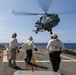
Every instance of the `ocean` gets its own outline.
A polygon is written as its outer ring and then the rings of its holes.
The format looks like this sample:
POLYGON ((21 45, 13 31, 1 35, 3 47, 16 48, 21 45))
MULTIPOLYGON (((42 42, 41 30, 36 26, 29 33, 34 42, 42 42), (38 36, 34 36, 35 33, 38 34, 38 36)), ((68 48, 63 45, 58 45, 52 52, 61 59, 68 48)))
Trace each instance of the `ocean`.
MULTIPOLYGON (((76 43, 64 43, 65 48, 74 49, 76 49, 76 43)), ((47 46, 47 43, 35 43, 35 46, 47 46)), ((7 43, 0 43, 1 44, 6 46, 10 45, 7 43)), ((24 43, 19 43, 19 45, 22 45, 24 43)))

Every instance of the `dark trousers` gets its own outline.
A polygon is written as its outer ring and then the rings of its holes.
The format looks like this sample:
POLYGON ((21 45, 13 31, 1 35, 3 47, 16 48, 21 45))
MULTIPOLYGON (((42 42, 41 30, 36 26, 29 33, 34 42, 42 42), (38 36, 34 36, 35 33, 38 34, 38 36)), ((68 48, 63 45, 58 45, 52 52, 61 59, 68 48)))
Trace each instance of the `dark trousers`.
POLYGON ((27 62, 30 62, 32 57, 32 49, 27 49, 29 50, 26 50, 27 55, 26 58, 27 62))
POLYGON ((49 55, 50 60, 52 64, 53 71, 57 72, 58 71, 61 60, 60 56, 60 52, 58 51, 53 51, 55 52, 50 52, 49 55))

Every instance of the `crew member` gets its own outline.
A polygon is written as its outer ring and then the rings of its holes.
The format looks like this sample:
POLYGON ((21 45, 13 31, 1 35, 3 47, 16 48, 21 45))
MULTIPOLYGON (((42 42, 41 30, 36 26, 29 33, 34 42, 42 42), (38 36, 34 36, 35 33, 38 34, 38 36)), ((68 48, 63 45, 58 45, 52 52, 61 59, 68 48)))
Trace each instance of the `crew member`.
POLYGON ((10 53, 9 63, 9 67, 11 67, 16 68, 17 67, 16 64, 16 52, 19 53, 18 46, 18 42, 16 36, 17 38, 17 34, 15 33, 13 33, 12 35, 12 39, 11 37, 9 45, 10 53), (13 60, 13 65, 12 63, 13 60))
POLYGON ((51 35, 51 39, 48 43, 46 49, 48 51, 50 60, 52 64, 53 71, 57 72, 58 71, 61 60, 60 53, 61 55, 61 53, 64 49, 64 44, 59 40, 57 35, 54 33, 51 35))
POLYGON ((32 36, 30 36, 26 42, 27 43, 24 43, 21 47, 20 45, 19 49, 23 47, 27 48, 26 49, 26 53, 27 55, 25 59, 23 59, 27 62, 26 63, 30 64, 30 62, 32 57, 32 53, 33 47, 37 52, 37 49, 34 44, 34 42, 32 36))

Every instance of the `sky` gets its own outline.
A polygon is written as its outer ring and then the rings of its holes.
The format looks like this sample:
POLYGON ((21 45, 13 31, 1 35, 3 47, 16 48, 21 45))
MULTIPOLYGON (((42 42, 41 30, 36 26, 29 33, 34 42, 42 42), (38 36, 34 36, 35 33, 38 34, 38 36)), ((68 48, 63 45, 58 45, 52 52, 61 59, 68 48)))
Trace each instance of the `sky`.
MULTIPOLYGON (((9 42, 11 37, 14 32, 18 33, 17 34, 18 43, 19 42, 25 42, 28 38, 29 36, 33 36, 34 42, 43 43, 47 43, 50 39, 51 36, 49 32, 45 31, 46 32, 40 32, 37 34, 36 35, 33 31, 35 28, 35 22, 42 16, 38 15, 37 16, 21 15, 13 15, 10 11, 10 9, 17 11, 27 12, 34 13, 44 13, 44 12, 41 8, 38 0, 0 0, 0 43, 4 43, 7 42, 7 43, 9 42)), ((53 28, 53 32, 57 34, 59 39, 64 43, 76 43, 76 11, 71 14, 67 13, 68 14, 58 14, 58 15, 60 19, 60 20, 59 24, 55 27, 53 28)), ((76 0, 53 0, 50 4, 50 9, 49 7, 48 13, 57 13, 61 12, 68 11, 76 10, 76 0)), ((46 2, 50 1, 48 0, 43 0, 44 5, 45 3, 45 8, 47 8, 46 2)))

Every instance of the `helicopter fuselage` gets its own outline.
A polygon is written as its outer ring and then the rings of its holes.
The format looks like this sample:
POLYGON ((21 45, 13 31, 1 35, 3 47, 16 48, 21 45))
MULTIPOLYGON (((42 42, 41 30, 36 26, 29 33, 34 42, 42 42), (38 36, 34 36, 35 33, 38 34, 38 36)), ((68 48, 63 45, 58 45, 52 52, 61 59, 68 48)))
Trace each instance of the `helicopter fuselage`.
POLYGON ((40 21, 39 19, 35 24, 37 25, 35 25, 36 29, 37 32, 43 30, 52 32, 52 28, 57 25, 58 25, 58 24, 60 20, 60 19, 57 14, 46 14, 40 17, 40 21))

